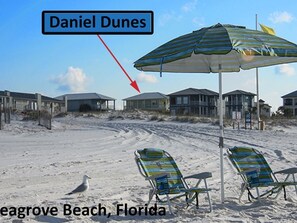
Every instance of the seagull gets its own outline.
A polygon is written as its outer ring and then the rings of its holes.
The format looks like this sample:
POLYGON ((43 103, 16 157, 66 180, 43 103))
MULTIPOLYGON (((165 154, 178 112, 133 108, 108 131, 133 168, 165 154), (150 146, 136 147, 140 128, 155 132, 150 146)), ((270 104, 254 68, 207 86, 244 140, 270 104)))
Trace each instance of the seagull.
POLYGON ((82 185, 81 183, 79 186, 69 193, 65 194, 68 195, 77 194, 77 193, 81 194, 85 192, 89 189, 89 184, 88 179, 92 179, 87 175, 85 175, 84 174, 83 179, 82 185))

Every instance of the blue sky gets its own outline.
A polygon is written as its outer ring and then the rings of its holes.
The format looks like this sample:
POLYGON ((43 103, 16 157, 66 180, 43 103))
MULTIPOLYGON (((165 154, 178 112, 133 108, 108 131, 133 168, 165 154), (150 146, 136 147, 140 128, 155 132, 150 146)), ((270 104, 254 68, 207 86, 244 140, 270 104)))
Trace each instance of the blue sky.
MULTIPOLYGON (((122 108, 122 99, 138 94, 135 90, 129 86, 130 82, 99 40, 96 35, 43 35, 41 31, 41 14, 43 10, 152 10, 154 14, 154 35, 102 35, 103 39, 129 74, 133 80, 136 79, 141 92, 159 92, 167 94, 190 87, 197 88, 206 88, 218 92, 218 74, 176 74, 164 73, 161 79, 158 73, 142 73, 133 67, 133 62, 160 45, 176 37, 204 27, 213 25, 217 23, 242 25, 255 30, 255 15, 258 14, 258 22, 274 28, 277 35, 297 44, 297 4, 292 0, 275 1, 263 0, 235 1, 227 0, 223 1, 209 0, 96 0, 1 0, 0 15, 0 26, 1 30, 0 41, 0 90, 7 90, 20 92, 39 93, 53 97, 72 92, 95 92, 112 97, 117 99, 117 108, 122 108)), ((282 104, 281 96, 291 92, 297 90, 297 64, 292 64, 263 68, 259 68, 260 97, 272 106, 274 111, 282 104)), ((256 93, 255 76, 255 69, 238 73, 223 74, 223 93, 239 89, 256 93)))

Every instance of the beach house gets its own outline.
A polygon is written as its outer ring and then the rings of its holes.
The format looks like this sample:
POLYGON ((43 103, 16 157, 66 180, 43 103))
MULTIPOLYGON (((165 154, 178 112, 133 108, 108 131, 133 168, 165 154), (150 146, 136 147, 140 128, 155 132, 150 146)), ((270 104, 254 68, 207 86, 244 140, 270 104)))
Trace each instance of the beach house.
POLYGON ((101 94, 95 93, 75 93, 71 94, 66 94, 56 97, 56 99, 62 100, 66 102, 66 107, 68 112, 80 112, 97 111, 104 110, 115 109, 115 101, 116 99, 101 94), (112 104, 109 103, 111 102, 112 104))
POLYGON ((162 111, 167 111, 169 108, 169 97, 162 93, 156 92, 150 92, 148 93, 144 93, 123 99, 124 103, 124 109, 127 110, 139 109, 143 110, 162 111))
POLYGON ((169 94, 170 100, 170 109, 171 115, 188 115, 209 116, 217 116, 217 103, 219 95, 218 93, 207 89, 188 88, 183 90, 169 94))
POLYGON ((231 118, 232 116, 232 112, 241 112, 241 117, 244 117, 245 112, 252 112, 254 107, 254 96, 256 96, 257 95, 253 93, 240 90, 237 90, 233 91, 223 94, 223 98, 225 102, 225 116, 231 118))
POLYGON ((287 109, 291 115, 296 116, 297 116, 297 90, 295 91, 290 93, 283 96, 282 95, 283 102, 283 106, 285 110, 287 109))
MULTIPOLYGON (((265 101, 261 99, 259 100, 260 116, 261 117, 270 117, 272 113, 271 110, 271 106, 269 104, 265 103, 265 101)), ((255 107, 257 106, 257 102, 255 102, 255 107)))
POLYGON ((52 106, 53 108, 60 109, 64 102, 60 100, 46 96, 36 93, 32 93, 14 92, 6 90, 4 91, 0 91, 0 99, 1 103, 6 104, 5 107, 9 107, 10 109, 20 111, 24 111, 37 110, 37 106, 39 101, 40 101, 40 109, 45 108, 49 108, 52 106))

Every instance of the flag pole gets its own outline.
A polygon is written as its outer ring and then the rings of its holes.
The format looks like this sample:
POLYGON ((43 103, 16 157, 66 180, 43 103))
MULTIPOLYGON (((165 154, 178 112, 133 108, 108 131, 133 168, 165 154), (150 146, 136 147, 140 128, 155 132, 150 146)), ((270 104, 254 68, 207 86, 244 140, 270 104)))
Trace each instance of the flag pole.
MULTIPOLYGON (((258 130, 260 130, 260 114, 259 99, 259 87, 258 72, 258 68, 256 68, 256 84, 257 100, 257 116, 258 130)), ((257 24, 258 22, 257 13, 255 19, 256 21, 256 25, 255 23, 256 29, 257 31, 257 24)))

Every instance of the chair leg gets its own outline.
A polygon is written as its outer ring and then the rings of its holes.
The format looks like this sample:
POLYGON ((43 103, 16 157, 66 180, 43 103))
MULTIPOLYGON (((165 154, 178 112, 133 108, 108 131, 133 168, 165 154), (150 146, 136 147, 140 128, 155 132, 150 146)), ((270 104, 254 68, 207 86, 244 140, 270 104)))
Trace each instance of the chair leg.
MULTIPOLYGON (((277 193, 275 197, 273 198, 276 199, 279 197, 279 196, 282 190, 281 190, 283 186, 282 186, 277 190, 276 194, 277 193)), ((286 179, 285 177, 284 182, 288 182, 287 181, 291 174, 287 174, 286 179)), ((292 175, 294 182, 295 180, 295 178, 293 173, 292 175)), ((296 195, 297 193, 297 188, 295 184, 296 195)), ((285 194, 283 195, 286 196, 285 194)), ((285 192, 285 190, 283 191, 285 192)), ((286 198, 285 199, 286 201, 286 198)))
MULTIPOLYGON (((212 206, 211 199, 209 191, 207 191, 207 195, 209 204, 210 212, 212 212, 212 206)), ((207 183, 205 178, 204 180, 205 188, 208 189, 207 183)))
POLYGON ((281 193, 282 189, 282 186, 279 186, 276 190, 275 192, 273 191, 275 194, 276 192, 276 196, 272 199, 277 199, 281 193))
POLYGON ((195 193, 196 203, 196 207, 198 210, 199 206, 198 193, 196 192, 195 193))
POLYGON ((155 190, 150 190, 149 193, 149 200, 147 204, 148 205, 149 205, 155 193, 154 194, 155 190))
POLYGON ((257 196, 257 200, 260 201, 261 199, 259 191, 259 189, 260 188, 256 187, 257 196))
POLYGON ((189 207, 189 201, 188 203, 189 197, 188 199, 188 194, 185 195, 186 198, 187 208, 189 207))
MULTIPOLYGON (((241 192, 239 198, 239 203, 241 203, 241 199, 243 195, 246 188, 245 189, 245 185, 246 184, 242 183, 241 188, 241 192)), ((248 193, 248 197, 249 199, 249 195, 248 193)))
POLYGON ((249 189, 248 192, 248 198, 249 202, 252 202, 253 197, 254 198, 251 192, 250 191, 249 189))
POLYGON ((172 211, 170 199, 168 194, 166 194, 168 207, 169 207, 169 213, 172 214, 174 213, 172 211))
MULTIPOLYGON (((278 191, 276 196, 275 199, 277 199, 281 192, 282 187, 283 188, 284 194, 284 199, 287 200, 286 191, 285 186, 281 186, 278 191)), ((286 178, 285 178, 284 182, 288 182, 287 181, 291 174, 287 174, 286 178)), ((292 173, 293 182, 296 182, 295 179, 294 173, 293 175, 292 173)), ((296 195, 297 193, 297 186, 295 185, 294 184, 296 195)))
POLYGON ((285 186, 283 186, 284 194, 284 199, 287 200, 286 191, 285 186))
MULTIPOLYGON (((294 183, 296 183, 295 176, 293 173, 292 175, 294 183)), ((295 185, 295 186, 296 196, 297 194, 297 185, 295 185)))

